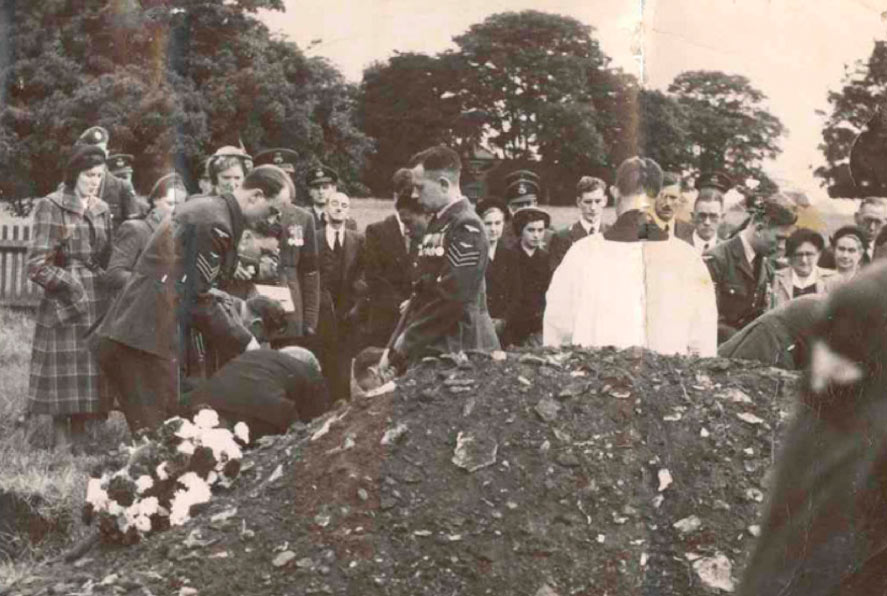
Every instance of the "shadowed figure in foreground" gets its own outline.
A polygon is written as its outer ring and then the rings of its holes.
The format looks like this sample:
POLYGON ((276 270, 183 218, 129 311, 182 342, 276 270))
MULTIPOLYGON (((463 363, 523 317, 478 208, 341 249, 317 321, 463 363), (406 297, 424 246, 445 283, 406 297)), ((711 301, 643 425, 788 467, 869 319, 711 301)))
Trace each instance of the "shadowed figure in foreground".
POLYGON ((760 538, 747 567, 739 593, 745 596, 875 595, 887 593, 887 365, 887 265, 877 265, 858 275, 853 281, 836 289, 826 302, 823 314, 815 324, 809 366, 795 419, 790 426, 777 465, 760 538))

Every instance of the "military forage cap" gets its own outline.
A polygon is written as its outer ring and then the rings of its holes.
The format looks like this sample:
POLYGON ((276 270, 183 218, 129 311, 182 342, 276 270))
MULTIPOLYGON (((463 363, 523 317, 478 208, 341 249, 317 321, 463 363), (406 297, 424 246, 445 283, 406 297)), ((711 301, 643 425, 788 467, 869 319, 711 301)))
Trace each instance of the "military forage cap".
POLYGON ((333 168, 320 164, 309 169, 306 175, 306 184, 308 187, 325 183, 337 184, 339 178, 338 174, 333 168))
POLYGON ((77 144, 86 145, 98 145, 104 143, 108 143, 109 139, 109 134, 107 130, 100 126, 94 126, 89 128, 81 134, 77 141, 77 144))
POLYGON ((115 154, 108 157, 107 163, 111 172, 114 173, 129 171, 131 172, 133 169, 132 165, 134 160, 133 156, 129 154, 115 154))
POLYGON ((274 148, 261 151, 255 157, 255 166, 270 164, 278 167, 291 174, 295 172, 295 165, 298 159, 298 155, 295 151, 285 148, 274 148))
POLYGON ((733 180, 723 172, 710 172, 701 174, 696 180, 694 185, 697 190, 701 190, 704 188, 711 188, 719 190, 724 193, 728 192, 733 186, 733 180))

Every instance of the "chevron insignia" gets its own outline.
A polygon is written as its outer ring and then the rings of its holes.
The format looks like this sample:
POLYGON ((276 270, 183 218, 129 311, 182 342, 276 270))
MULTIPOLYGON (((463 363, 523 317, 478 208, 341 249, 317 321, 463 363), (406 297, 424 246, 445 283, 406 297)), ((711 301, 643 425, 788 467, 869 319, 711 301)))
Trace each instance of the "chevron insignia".
POLYGON ((467 267, 477 265, 480 260, 480 250, 474 249, 472 245, 467 248, 457 245, 462 243, 453 243, 449 246, 446 254, 449 261, 454 268, 467 267))
POLYGON ((197 255, 196 266, 202 276, 207 283, 212 283, 218 275, 220 271, 220 266, 218 262, 218 256, 213 253, 210 253, 210 257, 216 264, 212 265, 209 258, 208 260, 202 253, 197 255))

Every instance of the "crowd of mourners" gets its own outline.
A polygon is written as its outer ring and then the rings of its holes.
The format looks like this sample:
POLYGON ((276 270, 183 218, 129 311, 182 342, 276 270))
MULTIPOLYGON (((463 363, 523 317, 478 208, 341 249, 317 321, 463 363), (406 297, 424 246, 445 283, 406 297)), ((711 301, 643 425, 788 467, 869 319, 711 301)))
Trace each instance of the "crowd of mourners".
POLYGON ((652 160, 635 156, 619 165, 610 188, 602 179, 579 175, 575 188, 576 222, 553 230, 550 215, 538 205, 543 183, 535 172, 521 168, 505 177, 503 189, 474 203, 461 195, 459 155, 445 146, 430 147, 394 173, 391 214, 359 231, 335 169, 315 161, 303 169, 294 150, 271 148, 252 156, 240 147, 222 147, 206 160, 198 194, 190 194, 184 177, 174 171, 158 179, 146 197, 137 196, 132 184, 134 157, 108 153, 108 131, 92 126, 74 144, 58 189, 36 203, 28 262, 30 279, 45 289, 37 317, 30 374, 29 413, 52 415, 56 444, 78 443, 89 419, 104 419, 113 407, 121 409, 132 433, 153 428, 169 417, 209 403, 233 422, 245 420, 257 434, 283 431, 294 420, 310 420, 355 391, 387 381, 427 355, 548 345, 641 346, 664 353, 743 356, 792 369, 803 361, 805 325, 824 295, 879 256, 887 210, 885 199, 864 199, 854 219, 827 239, 819 231, 797 226, 797 205, 781 193, 748 201, 743 225, 726 226, 724 200, 733 182, 721 172, 702 173, 692 191, 682 176, 664 171, 652 160), (305 170, 309 199, 298 200, 294 174, 305 170), (615 205, 615 221, 605 207, 615 205))

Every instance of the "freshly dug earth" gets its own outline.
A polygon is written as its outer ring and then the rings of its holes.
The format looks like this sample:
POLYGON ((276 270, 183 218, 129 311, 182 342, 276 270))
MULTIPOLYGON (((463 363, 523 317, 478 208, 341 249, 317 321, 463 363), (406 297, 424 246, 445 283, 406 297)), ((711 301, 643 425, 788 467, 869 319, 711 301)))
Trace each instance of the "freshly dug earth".
POLYGON ((283 594, 428 595, 714 594, 736 585, 752 546, 780 433, 793 405, 797 376, 748 362, 664 357, 639 350, 553 351, 513 352, 502 362, 479 354, 460 364, 445 359, 426 362, 399 381, 396 391, 372 398, 358 398, 314 423, 262 444, 246 456, 243 474, 231 491, 215 496, 210 506, 187 525, 153 536, 133 547, 99 547, 74 564, 46 567, 43 576, 18 582, 7 594, 283 594))

